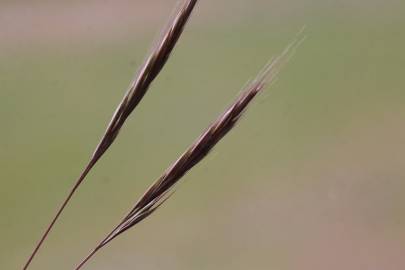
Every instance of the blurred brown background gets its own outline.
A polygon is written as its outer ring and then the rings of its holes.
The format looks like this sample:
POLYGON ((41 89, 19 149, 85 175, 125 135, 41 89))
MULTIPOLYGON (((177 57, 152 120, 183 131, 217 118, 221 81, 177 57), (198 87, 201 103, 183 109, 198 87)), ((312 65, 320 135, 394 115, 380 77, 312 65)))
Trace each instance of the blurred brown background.
MULTIPOLYGON (((175 269, 382 270, 399 270, 405 268, 405 133, 404 48, 405 4, 401 1, 339 0, 201 0, 169 62, 125 127, 114 145, 93 171, 63 215, 30 269, 71 269, 120 219, 154 179, 158 177, 231 101, 246 83, 306 25, 307 39, 281 74, 277 83, 262 94, 252 105, 238 127, 218 145, 211 155, 185 177, 174 196, 159 211, 101 251, 84 269, 175 269)), ((0 1, 0 182, 0 269, 21 269, 23 263, 91 153, 138 66, 173 9, 177 0, 123 1, 0 1)))

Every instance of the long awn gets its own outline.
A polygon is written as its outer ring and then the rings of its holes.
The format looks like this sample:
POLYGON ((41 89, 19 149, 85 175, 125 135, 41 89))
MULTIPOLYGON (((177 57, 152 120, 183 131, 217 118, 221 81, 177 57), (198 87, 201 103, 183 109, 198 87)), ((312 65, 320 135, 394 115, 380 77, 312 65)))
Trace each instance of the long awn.
POLYGON ((298 36, 282 53, 267 65, 265 69, 244 89, 231 106, 220 115, 218 119, 211 124, 208 128, 169 168, 152 184, 129 212, 123 219, 79 264, 75 269, 79 270, 102 248, 114 239, 150 215, 169 198, 173 191, 175 185, 187 172, 204 158, 212 149, 235 125, 241 117, 248 105, 255 97, 258 93, 262 91, 265 85, 273 82, 284 63, 286 63, 299 44, 304 40, 298 36))

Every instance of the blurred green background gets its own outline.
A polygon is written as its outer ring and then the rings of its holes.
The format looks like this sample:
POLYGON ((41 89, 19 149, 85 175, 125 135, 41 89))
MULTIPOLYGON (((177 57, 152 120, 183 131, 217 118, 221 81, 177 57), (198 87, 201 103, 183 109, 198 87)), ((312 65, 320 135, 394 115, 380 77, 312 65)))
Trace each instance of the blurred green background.
MULTIPOLYGON (((96 256, 84 269, 240 269, 315 270, 332 269, 397 270, 405 268, 405 87, 405 5, 404 1, 352 0, 201 0, 170 60, 126 125, 116 142, 91 173, 64 213, 32 265, 31 269, 70 269, 117 223, 144 191, 229 104, 248 80, 253 77, 271 57, 277 55, 305 24, 307 38, 279 77, 278 81, 255 100, 240 123, 203 162, 186 175, 172 198, 155 214, 113 242, 96 256)), ((0 269, 20 269, 92 152, 131 79, 175 5, 175 0, 132 1, 0 1, 0 181, 0 269)))

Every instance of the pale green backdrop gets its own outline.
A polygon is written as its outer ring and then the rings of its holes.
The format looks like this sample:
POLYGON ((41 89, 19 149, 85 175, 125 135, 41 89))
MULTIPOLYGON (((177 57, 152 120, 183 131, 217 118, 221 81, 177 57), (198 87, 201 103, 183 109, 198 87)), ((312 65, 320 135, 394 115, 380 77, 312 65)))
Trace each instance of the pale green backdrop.
MULTIPOLYGON (((95 168, 64 213, 30 269, 71 269, 120 219, 154 179, 161 174, 232 100, 244 85, 306 25, 307 38, 272 87, 267 89, 250 107, 240 124, 218 146, 209 157, 184 177, 175 194, 160 210, 99 253, 84 269, 154 269, 305 270, 399 270, 405 268, 405 75, 405 5, 403 1, 353 0, 291 0, 201 0, 168 64, 125 126, 116 142, 95 168)), ((0 269, 20 269, 30 252, 90 155, 137 68, 172 10, 175 0, 144 1, 0 1, 0 269)))

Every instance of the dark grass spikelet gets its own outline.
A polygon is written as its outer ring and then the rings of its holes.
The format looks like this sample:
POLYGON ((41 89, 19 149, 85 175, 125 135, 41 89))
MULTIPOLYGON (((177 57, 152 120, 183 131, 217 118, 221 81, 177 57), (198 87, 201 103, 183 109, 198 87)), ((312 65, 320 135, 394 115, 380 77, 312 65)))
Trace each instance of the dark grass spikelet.
POLYGON ((272 61, 266 67, 253 82, 248 85, 241 93, 230 107, 215 121, 211 124, 208 128, 163 174, 152 184, 138 201, 133 208, 121 222, 99 244, 75 269, 78 270, 99 250, 115 238, 141 221, 150 215, 169 198, 173 191, 175 185, 188 171, 202 160, 213 148, 235 125, 241 117, 248 105, 263 88, 268 84, 272 83, 276 77, 283 64, 287 62, 296 48, 304 40, 297 38, 277 57, 272 61))
POLYGON ((161 37, 153 48, 150 55, 139 70, 123 99, 117 108, 106 130, 94 152, 91 158, 62 204, 56 214, 32 252, 29 258, 25 264, 23 270, 27 269, 38 251, 47 237, 52 228, 68 203, 75 192, 92 168, 112 144, 116 138, 125 121, 139 103, 146 93, 149 87, 152 82, 160 72, 167 61, 181 34, 198 0, 185 0, 179 7, 178 11, 174 15, 172 19, 164 30, 161 37))

